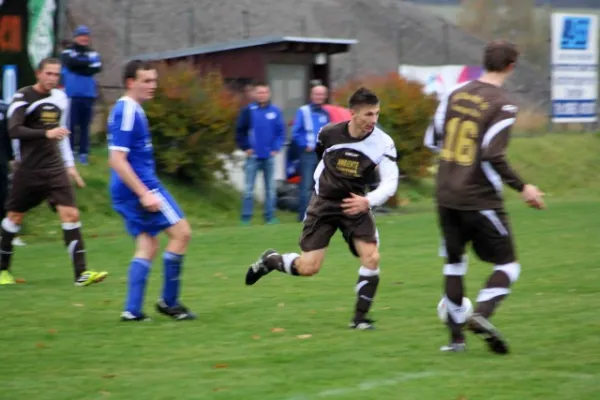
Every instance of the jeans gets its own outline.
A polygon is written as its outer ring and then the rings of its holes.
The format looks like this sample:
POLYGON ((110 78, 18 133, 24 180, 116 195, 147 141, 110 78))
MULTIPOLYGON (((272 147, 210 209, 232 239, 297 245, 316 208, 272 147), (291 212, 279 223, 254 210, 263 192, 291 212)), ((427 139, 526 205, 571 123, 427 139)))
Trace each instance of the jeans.
POLYGON ((242 221, 248 221, 252 218, 253 212, 253 200, 255 180, 258 172, 262 171, 264 179, 265 192, 264 213, 264 218, 266 222, 270 221, 274 218, 274 214, 276 201, 275 174, 275 160, 273 156, 267 159, 259 159, 254 156, 249 156, 246 160, 244 169, 245 177, 245 184, 242 209, 242 221))
POLYGON ((93 106, 96 99, 92 98, 75 97, 70 99, 71 100, 70 113, 70 119, 69 128, 71 132, 70 138, 72 151, 76 153, 75 133, 77 128, 79 128, 79 149, 78 154, 89 155, 89 138, 90 134, 89 130, 93 114, 93 106))
POLYGON ((318 164, 318 159, 316 153, 313 151, 309 152, 303 151, 300 156, 300 165, 299 165, 301 180, 299 190, 299 196, 298 221, 303 221, 309 201, 315 184, 313 175, 318 164))

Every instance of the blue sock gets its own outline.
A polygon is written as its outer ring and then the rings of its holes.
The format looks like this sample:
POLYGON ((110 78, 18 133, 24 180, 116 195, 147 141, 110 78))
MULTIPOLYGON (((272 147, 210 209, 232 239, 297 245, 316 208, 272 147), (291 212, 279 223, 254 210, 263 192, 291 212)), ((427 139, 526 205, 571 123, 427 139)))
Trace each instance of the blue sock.
POLYGON ((131 262, 128 274, 128 289, 125 312, 126 310, 137 316, 139 316, 142 312, 146 284, 151 265, 151 261, 139 258, 134 258, 131 262))
POLYGON ((163 256, 164 266, 164 282, 162 300, 170 307, 177 305, 179 296, 180 282, 180 275, 183 258, 183 255, 181 255, 166 251, 163 256))

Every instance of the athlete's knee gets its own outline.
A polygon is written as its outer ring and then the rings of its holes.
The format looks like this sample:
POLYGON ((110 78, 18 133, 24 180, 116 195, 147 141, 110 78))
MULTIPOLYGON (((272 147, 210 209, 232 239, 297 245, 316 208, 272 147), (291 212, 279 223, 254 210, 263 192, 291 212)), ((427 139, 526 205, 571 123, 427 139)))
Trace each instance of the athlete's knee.
POLYGON ((78 209, 74 207, 70 207, 58 206, 57 208, 62 222, 69 223, 75 223, 80 221, 80 214, 78 209))
POLYGON ((149 260, 154 259, 159 249, 159 243, 158 238, 143 234, 137 238, 136 248, 136 252, 135 257, 144 259, 149 260))
POLYGON ((296 268, 301 275, 306 276, 312 276, 317 274, 320 270, 322 265, 323 257, 320 253, 316 255, 311 252, 307 253, 303 253, 300 257, 295 260, 295 264, 296 268))
POLYGON ((505 273, 508 277, 511 284, 517 281, 520 275, 521 269, 521 267, 519 263, 515 261, 515 262, 510 263, 501 265, 497 265, 494 267, 494 271, 501 271, 505 273))
MULTIPOLYGON (((5 219, 12 224, 18 226, 22 225, 25 214, 11 211, 10 210, 7 214, 5 219)), ((4 223, 3 221, 3 225, 4 227, 4 223)))
POLYGON ((174 233, 174 239, 184 243, 188 243, 190 241, 192 233, 191 227, 187 220, 181 220, 178 224, 177 228, 174 233))
POLYGON ((371 270, 375 270, 379 268, 380 258, 380 253, 375 243, 373 246, 369 246, 364 252, 361 256, 361 262, 364 267, 371 270))

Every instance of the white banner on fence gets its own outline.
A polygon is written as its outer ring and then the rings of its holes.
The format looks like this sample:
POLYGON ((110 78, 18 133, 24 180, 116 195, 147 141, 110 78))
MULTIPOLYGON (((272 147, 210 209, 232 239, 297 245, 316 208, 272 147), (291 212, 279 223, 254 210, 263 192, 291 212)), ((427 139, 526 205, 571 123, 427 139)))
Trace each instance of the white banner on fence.
POLYGON ((442 96, 457 85, 466 81, 476 79, 480 77, 483 69, 479 66, 457 65, 424 66, 414 65, 399 65, 399 74, 409 80, 417 81, 424 85, 423 91, 427 94, 437 94, 438 98, 442 96))
POLYGON ((595 122, 597 118, 598 74, 598 55, 599 51, 598 32, 598 16, 593 14, 553 13, 551 19, 551 83, 552 121, 556 123, 584 123, 595 122))

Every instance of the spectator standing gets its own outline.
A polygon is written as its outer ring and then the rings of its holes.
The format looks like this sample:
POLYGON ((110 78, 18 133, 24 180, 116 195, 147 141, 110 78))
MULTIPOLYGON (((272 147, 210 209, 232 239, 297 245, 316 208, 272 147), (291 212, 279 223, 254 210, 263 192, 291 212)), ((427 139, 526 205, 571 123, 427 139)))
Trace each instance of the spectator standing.
POLYGON ((285 138, 285 124, 281 109, 271 103, 270 87, 266 84, 260 83, 255 85, 253 94, 254 101, 242 109, 238 118, 236 130, 236 141, 240 149, 246 152, 247 156, 244 169, 245 180, 241 220, 244 225, 250 224, 253 213, 253 200, 255 180, 258 172, 262 171, 265 189, 264 218, 266 223, 273 224, 278 222, 274 215, 276 200, 275 173, 275 156, 281 151, 285 138))
POLYGON ((93 108, 97 93, 97 84, 94 76, 101 71, 102 65, 100 55, 90 47, 90 29, 86 26, 82 25, 75 28, 73 42, 61 53, 61 61, 63 65, 63 82, 65 91, 70 101, 69 124, 71 147, 75 153, 78 149, 79 160, 83 165, 88 163, 90 126, 93 115, 93 108), (79 132, 79 147, 76 147, 76 132, 79 132))
POLYGON ((318 134, 322 127, 328 124, 331 120, 329 113, 323 107, 328 95, 328 89, 324 86, 320 85, 312 88, 310 95, 311 103, 304 105, 297 110, 292 131, 292 146, 299 148, 299 162, 300 178, 298 220, 303 221, 314 184, 314 180, 313 176, 318 163, 318 159, 315 150, 318 134))

